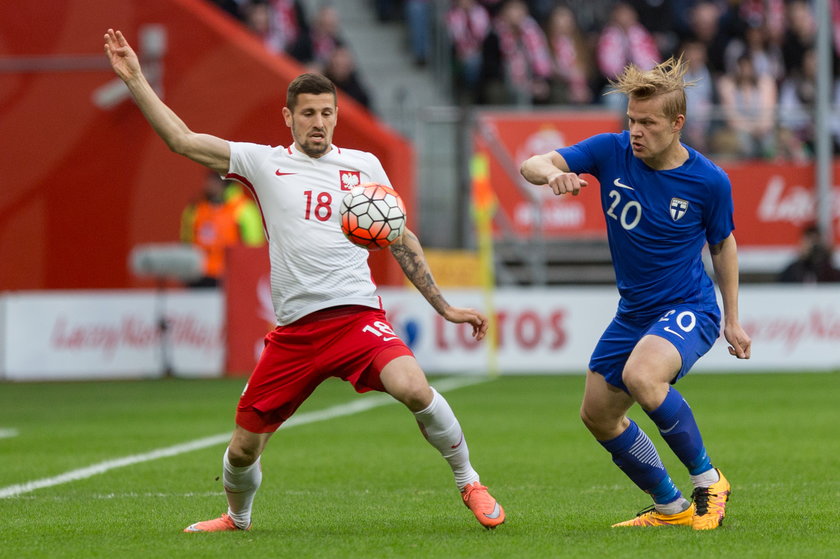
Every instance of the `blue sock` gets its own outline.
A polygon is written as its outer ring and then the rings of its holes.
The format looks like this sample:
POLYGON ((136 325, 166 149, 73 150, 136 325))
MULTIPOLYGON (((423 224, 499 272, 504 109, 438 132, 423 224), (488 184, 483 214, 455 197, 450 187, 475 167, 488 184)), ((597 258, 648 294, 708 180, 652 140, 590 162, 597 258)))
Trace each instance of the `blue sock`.
POLYGON ((614 463, 642 490, 652 495, 655 503, 660 504, 669 503, 681 497, 681 493, 676 487, 666 471, 653 444, 647 435, 640 429, 636 423, 630 420, 630 425, 622 434, 615 438, 607 441, 599 441, 612 455, 614 463))
POLYGON ((696 475, 709 470, 712 466, 703 443, 700 432, 690 407, 679 392, 675 388, 671 387, 665 399, 657 409, 647 413, 659 429, 661 435, 676 455, 688 469, 691 475, 696 475))

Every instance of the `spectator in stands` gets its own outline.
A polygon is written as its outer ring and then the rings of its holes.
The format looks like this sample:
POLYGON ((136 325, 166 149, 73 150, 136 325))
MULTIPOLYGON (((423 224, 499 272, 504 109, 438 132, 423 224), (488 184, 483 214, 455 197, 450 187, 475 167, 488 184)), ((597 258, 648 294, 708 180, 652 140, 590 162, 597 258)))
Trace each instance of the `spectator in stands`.
POLYGON ((757 157, 770 158, 775 156, 775 138, 774 129, 777 92, 774 80, 767 74, 760 75, 755 72, 751 56, 747 52, 738 59, 735 73, 722 75, 717 83, 727 128, 718 139, 718 147, 742 157, 753 158, 757 157))
POLYGON ((816 22, 809 3, 805 0, 793 0, 787 6, 787 30, 784 37, 782 48, 786 72, 791 73, 801 69, 805 52, 815 45, 816 27, 816 22))
POLYGON ((726 72, 734 72, 737 61, 742 55, 747 54, 752 58, 753 66, 757 74, 768 74, 777 82, 781 82, 785 73, 783 57, 780 45, 771 42, 769 30, 762 20, 754 19, 747 23, 742 36, 732 38, 728 43, 724 52, 726 72))
POLYGON ((431 0, 405 0, 405 17, 408 29, 410 51, 416 65, 423 66, 429 61, 431 43, 430 40, 430 29, 433 19, 433 8, 431 0))
MULTIPOLYGON (((613 80, 622 72, 627 65, 632 64, 644 72, 651 69, 660 61, 660 54, 653 37, 638 21, 637 13, 628 3, 621 1, 613 6, 608 24, 602 31, 598 40, 596 53, 597 65, 604 80, 613 80)), ((626 95, 609 95, 603 99, 608 105, 622 112, 626 106, 626 95)), ((604 93, 612 88, 608 83, 603 88, 604 93)))
POLYGON ((780 149, 784 157, 798 162, 804 162, 810 159, 814 152, 815 117, 814 112, 816 101, 816 51, 812 48, 805 53, 802 62, 802 67, 789 73, 781 85, 779 95, 779 137, 780 149))
POLYGON ((266 0, 251 0, 244 8, 244 21, 249 30, 255 35, 262 40, 266 47, 274 52, 277 52, 273 45, 271 38, 271 9, 266 0))
POLYGON ((571 9, 564 6, 556 6, 551 12, 547 20, 546 33, 553 64, 552 85, 552 102, 560 104, 583 104, 593 102, 593 93, 589 85, 591 62, 588 55, 589 51, 571 9))
POLYGON ((712 73, 716 77, 725 72, 724 52, 729 39, 729 32, 721 26, 722 11, 718 4, 711 1, 703 0, 694 5, 689 12, 687 37, 699 41, 704 44, 706 48, 708 64, 712 73))
MULTIPOLYGON (((817 53, 813 47, 804 52, 801 68, 790 73, 781 86, 779 96, 779 125, 780 147, 787 158, 802 162, 809 160, 814 153, 817 62, 817 53)), ((828 116, 829 126, 833 140, 833 149, 836 153, 840 145, 840 118, 835 112, 828 116)), ((840 102, 840 81, 835 78, 831 93, 831 105, 836 107, 840 102)))
POLYGON ((248 204, 254 207, 254 202, 232 193, 230 202, 226 202, 225 195, 226 182, 213 172, 207 174, 200 199, 187 206, 181 215, 181 241, 194 244, 203 251, 205 259, 203 276, 190 283, 189 287, 215 287, 221 284, 225 271, 225 252, 228 247, 247 241, 256 246, 265 243, 258 209, 255 216, 260 220, 256 230, 253 223, 254 213, 248 210, 248 204))
POLYGON ((465 100, 472 101, 476 99, 481 76, 483 57, 482 46, 490 30, 491 22, 487 10, 476 0, 453 0, 451 6, 446 14, 445 23, 448 36, 453 46, 453 53, 455 77, 454 82, 456 94, 460 92, 465 100))
POLYGON ((366 108, 370 109, 371 105, 370 95, 359 77, 354 57, 348 47, 344 46, 340 46, 334 50, 325 68, 324 75, 330 79, 339 89, 351 97, 366 108))
POLYGON ((273 11, 274 28, 282 50, 298 60, 305 63, 311 61, 312 57, 311 46, 309 42, 309 31, 308 20, 300 0, 270 0, 273 11))
POLYGON ((731 3, 732 7, 737 9, 737 18, 747 26, 752 27, 761 26, 765 27, 766 33, 771 36, 783 33, 785 25, 785 4, 787 0, 748 0, 731 3))
POLYGON ((831 249, 823 241, 820 229, 817 225, 813 224, 804 228, 798 255, 780 274, 779 281, 785 283, 811 283, 840 282, 840 270, 833 265, 831 249))
POLYGON ((246 10, 246 23, 253 32, 262 39, 267 48, 271 51, 277 53, 286 53, 300 61, 305 63, 310 61, 312 57, 308 26, 303 8, 298 0, 250 0, 246 10))
POLYGON ((684 11, 686 2, 679 2, 659 0, 627 0, 637 13, 639 22, 653 37, 660 53, 672 53, 677 50, 679 39, 676 29, 676 12, 684 11))
POLYGON ((593 41, 597 41, 597 35, 608 22, 610 12, 616 0, 564 0, 555 2, 559 5, 563 5, 571 9, 575 16, 578 26, 585 35, 593 35, 593 41))
POLYGON ((708 67, 706 48, 703 43, 695 39, 689 39, 682 44, 681 52, 687 67, 685 82, 693 85, 685 90, 687 105, 691 118, 686 120, 682 134, 683 141, 690 146, 700 151, 706 151, 709 136, 712 129, 714 114, 714 108, 717 101, 715 82, 708 67))
POLYGON ((346 44, 342 36, 339 14, 335 7, 330 5, 324 5, 317 11, 312 23, 310 34, 310 39, 313 59, 311 65, 315 71, 323 72, 336 49, 346 44))
POLYGON ((502 7, 494 22, 493 29, 488 35, 483 48, 482 95, 481 101, 497 104, 513 103, 523 105, 548 102, 550 93, 549 81, 552 73, 551 59, 544 32, 528 13, 527 6, 523 0, 508 0, 502 7))

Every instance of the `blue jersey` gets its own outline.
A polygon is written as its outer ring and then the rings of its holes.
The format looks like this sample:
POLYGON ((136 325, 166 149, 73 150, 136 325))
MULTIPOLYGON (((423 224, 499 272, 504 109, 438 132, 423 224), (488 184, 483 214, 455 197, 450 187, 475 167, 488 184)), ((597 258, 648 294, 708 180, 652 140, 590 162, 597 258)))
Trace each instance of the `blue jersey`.
POLYGON ((731 184, 725 172, 698 152, 687 146, 689 157, 679 168, 668 170, 654 170, 632 154, 629 132, 618 134, 599 134, 572 146, 558 149, 572 172, 591 174, 599 180, 602 209, 605 215, 610 249, 620 295, 619 312, 634 313, 654 313, 670 305, 684 303, 717 306, 713 283, 706 273, 702 260, 702 249, 706 242, 713 245, 727 238, 734 229, 731 184))

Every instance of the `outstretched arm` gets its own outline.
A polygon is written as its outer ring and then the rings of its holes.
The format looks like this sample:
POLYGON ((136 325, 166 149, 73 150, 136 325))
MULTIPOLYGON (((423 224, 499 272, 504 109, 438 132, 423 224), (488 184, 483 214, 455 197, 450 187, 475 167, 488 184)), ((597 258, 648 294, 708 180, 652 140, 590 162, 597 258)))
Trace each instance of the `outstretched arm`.
POLYGON ((545 154, 532 156, 520 165, 520 172, 525 179, 536 185, 548 185, 557 196, 568 193, 575 195, 579 194, 581 188, 589 184, 575 173, 571 173, 565 160, 556 150, 545 154))
POLYGON ((230 150, 227 142, 212 135, 194 133, 186 125, 156 94, 142 72, 138 57, 120 31, 109 29, 104 37, 105 41, 104 50, 116 74, 124 81, 136 103, 151 126, 173 152, 183 155, 223 175, 229 171, 230 150))
POLYGON ((447 320, 454 323, 470 323, 473 328, 473 336, 480 341, 485 335, 488 327, 488 319, 477 310, 469 308, 453 307, 447 302, 441 293, 432 276, 419 241, 412 231, 406 229, 402 236, 390 246, 391 253, 400 265, 406 276, 415 286, 437 312, 447 320))
POLYGON ((730 354, 740 359, 749 359, 751 354, 751 339, 740 325, 738 305, 738 291, 739 283, 737 253, 737 245, 733 234, 730 234, 725 240, 709 247, 716 278, 722 296, 724 311, 724 337, 730 345, 728 349, 730 354))

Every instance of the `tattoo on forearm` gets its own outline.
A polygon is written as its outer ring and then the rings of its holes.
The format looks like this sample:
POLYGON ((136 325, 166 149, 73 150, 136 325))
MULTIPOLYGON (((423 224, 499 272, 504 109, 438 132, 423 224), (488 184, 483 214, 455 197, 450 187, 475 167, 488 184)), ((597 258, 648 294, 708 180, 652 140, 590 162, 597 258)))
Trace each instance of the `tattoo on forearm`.
POLYGON ((412 232, 408 231, 405 234, 406 239, 391 245, 391 252, 408 278, 438 313, 442 315, 447 305, 433 278, 423 255, 412 248, 405 240, 410 240, 419 246, 419 242, 412 232))

